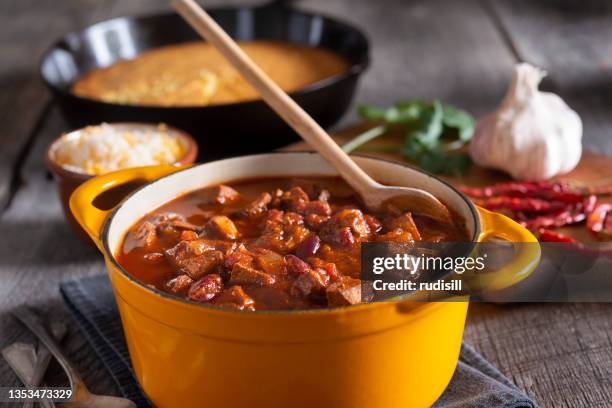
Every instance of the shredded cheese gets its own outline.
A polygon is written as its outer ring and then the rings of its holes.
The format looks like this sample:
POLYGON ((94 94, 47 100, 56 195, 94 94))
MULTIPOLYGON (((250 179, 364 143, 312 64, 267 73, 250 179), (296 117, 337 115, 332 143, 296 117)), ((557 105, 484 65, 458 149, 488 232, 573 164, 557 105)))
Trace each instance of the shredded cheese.
POLYGON ((159 125, 157 129, 135 128, 124 130, 104 123, 100 125, 87 127, 80 131, 63 136, 53 152, 53 157, 56 163, 69 170, 92 175, 98 175, 126 168, 162 164, 172 164, 179 160, 185 153, 185 147, 178 137, 170 133, 164 125, 159 125))

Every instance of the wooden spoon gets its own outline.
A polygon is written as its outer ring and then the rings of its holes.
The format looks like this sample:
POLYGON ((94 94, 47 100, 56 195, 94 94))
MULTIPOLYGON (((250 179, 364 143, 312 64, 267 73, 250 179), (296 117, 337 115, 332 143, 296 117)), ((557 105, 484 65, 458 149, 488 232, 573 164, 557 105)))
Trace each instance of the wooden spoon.
POLYGON ((394 206, 420 213, 439 219, 450 219, 449 210, 429 192, 417 188, 384 186, 375 181, 361 169, 305 111, 278 86, 251 60, 225 31, 193 0, 171 0, 173 6, 184 19, 203 37, 217 49, 258 92, 266 103, 290 125, 302 138, 335 168, 342 177, 360 196, 366 207, 371 210, 384 210, 386 204, 391 202, 394 206))

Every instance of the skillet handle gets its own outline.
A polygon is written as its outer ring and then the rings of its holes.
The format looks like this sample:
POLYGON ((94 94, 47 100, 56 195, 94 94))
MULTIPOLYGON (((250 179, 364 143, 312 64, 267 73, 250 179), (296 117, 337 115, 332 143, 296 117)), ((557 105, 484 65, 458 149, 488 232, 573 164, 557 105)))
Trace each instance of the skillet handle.
POLYGON ((77 221, 88 234, 99 249, 103 252, 103 246, 101 242, 100 235, 106 218, 113 209, 101 209, 95 206, 94 200, 103 193, 119 186, 140 181, 145 182, 149 182, 164 176, 175 172, 186 166, 160 165, 158 166, 151 166, 134 168, 122 170, 95 177, 80 185, 71 195, 69 203, 71 211, 77 221))

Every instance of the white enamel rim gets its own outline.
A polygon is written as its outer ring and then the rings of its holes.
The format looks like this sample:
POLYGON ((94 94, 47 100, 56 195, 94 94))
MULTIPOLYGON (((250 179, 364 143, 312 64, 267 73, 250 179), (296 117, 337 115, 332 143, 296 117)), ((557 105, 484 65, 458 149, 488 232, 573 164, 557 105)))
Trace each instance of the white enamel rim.
MULTIPOLYGON (((104 224, 100 237, 106 254, 116 268, 133 283, 168 300, 235 313, 245 313, 211 305, 199 303, 171 295, 148 286, 136 279, 121 266, 115 256, 129 228, 145 215, 174 199, 193 191, 217 184, 253 178, 308 176, 337 176, 336 171, 315 152, 277 152, 237 157, 210 162, 186 168, 165 176, 146 184, 129 195, 111 211, 104 224)), ((357 155, 352 158, 372 177, 384 184, 421 188, 430 192, 443 202, 464 220, 466 229, 471 236, 471 242, 476 243, 481 231, 480 220, 477 209, 471 201, 448 183, 422 170, 392 161, 357 155)), ((268 311, 257 311, 248 313, 322 313, 347 308, 347 307, 306 310, 268 311)), ((347 306, 353 308, 366 305, 347 306)))

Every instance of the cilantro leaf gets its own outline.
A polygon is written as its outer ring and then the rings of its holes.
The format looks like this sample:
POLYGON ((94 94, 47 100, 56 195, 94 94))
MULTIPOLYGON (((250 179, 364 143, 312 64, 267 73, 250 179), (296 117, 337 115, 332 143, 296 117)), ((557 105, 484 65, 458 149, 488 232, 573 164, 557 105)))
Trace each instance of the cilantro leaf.
POLYGON ((359 115, 365 119, 372 121, 380 120, 384 119, 386 113, 388 109, 381 108, 365 105, 358 106, 358 111, 359 115))
POLYGON ((430 151, 421 155, 418 161, 419 166, 425 170, 433 173, 440 174, 454 175, 456 176, 465 174, 469 168, 471 161, 467 154, 449 154, 438 151, 430 151))
POLYGON ((418 140, 420 144, 424 146, 428 149, 432 149, 438 146, 440 137, 442 136, 443 130, 443 109, 441 103, 438 101, 434 101, 431 105, 423 109, 421 114, 417 121, 417 126, 413 129, 408 130, 407 135, 409 139, 413 138, 418 140))
POLYGON ((365 119, 372 121, 377 121, 381 120, 389 124, 406 124, 417 119, 420 115, 423 107, 421 101, 406 101, 404 102, 399 102, 389 108, 385 109, 363 105, 358 106, 358 113, 365 119))
POLYGON ((358 106, 358 112, 363 118, 369 121, 378 122, 378 126, 361 134, 343 146, 344 151, 355 150, 371 140, 382 135, 388 131, 390 126, 403 129, 405 136, 403 146, 396 148, 407 159, 413 161, 424 169, 434 173, 455 174, 463 174, 469 167, 470 163, 469 156, 462 154, 448 154, 447 150, 457 149, 470 140, 473 134, 475 125, 471 114, 452 106, 444 104, 437 100, 429 102, 419 99, 412 99, 399 101, 389 108, 383 108, 365 105, 358 106))
POLYGON ((457 129, 460 141, 466 142, 470 140, 473 134, 475 125, 474 120, 471 115, 464 111, 448 105, 443 105, 443 122, 445 127, 457 129))
POLYGON ((379 126, 368 130, 362 133, 357 137, 342 146, 342 148, 347 154, 364 144, 371 140, 384 134, 386 130, 386 126, 379 126))

